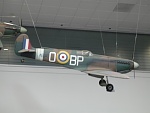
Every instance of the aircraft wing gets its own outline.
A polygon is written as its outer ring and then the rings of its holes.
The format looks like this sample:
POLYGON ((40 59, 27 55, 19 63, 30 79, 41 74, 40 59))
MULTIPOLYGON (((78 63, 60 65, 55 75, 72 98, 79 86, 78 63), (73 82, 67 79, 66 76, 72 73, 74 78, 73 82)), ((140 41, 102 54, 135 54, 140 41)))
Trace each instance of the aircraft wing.
POLYGON ((126 74, 122 74, 117 72, 114 72, 110 70, 93 70, 91 71, 83 71, 86 73, 92 76, 96 77, 100 77, 101 78, 103 76, 112 77, 116 78, 129 79, 129 78, 126 74))
POLYGON ((19 51, 18 52, 18 53, 22 53, 29 52, 35 52, 35 50, 29 49, 23 49, 19 51))

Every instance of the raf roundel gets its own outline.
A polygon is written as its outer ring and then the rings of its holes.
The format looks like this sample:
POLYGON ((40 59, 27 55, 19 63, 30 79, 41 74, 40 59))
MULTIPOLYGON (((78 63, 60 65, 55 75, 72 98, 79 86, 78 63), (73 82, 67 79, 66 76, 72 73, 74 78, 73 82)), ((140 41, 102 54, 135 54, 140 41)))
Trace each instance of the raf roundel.
POLYGON ((68 52, 64 51, 60 51, 59 53, 58 51, 57 58, 58 63, 63 64, 69 63, 68 62, 70 58, 70 56, 68 52))

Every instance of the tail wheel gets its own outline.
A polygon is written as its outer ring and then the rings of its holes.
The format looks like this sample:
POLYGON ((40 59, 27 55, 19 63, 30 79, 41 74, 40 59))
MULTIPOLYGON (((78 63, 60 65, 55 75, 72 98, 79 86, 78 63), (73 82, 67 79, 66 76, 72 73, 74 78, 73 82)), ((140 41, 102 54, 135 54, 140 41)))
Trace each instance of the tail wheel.
POLYGON ((113 85, 112 84, 108 84, 106 85, 106 89, 108 92, 112 92, 114 89, 113 85))
POLYGON ((21 63, 24 63, 26 61, 23 59, 21 59, 21 63))

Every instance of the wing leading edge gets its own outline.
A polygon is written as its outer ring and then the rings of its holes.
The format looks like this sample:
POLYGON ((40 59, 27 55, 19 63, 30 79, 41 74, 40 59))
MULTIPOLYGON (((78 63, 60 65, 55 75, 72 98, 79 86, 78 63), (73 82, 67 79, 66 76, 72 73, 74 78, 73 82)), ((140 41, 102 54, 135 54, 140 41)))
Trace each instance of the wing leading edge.
POLYGON ((99 77, 97 76, 101 77, 104 76, 117 78, 128 79, 129 79, 129 76, 125 75, 127 74, 123 74, 116 72, 114 72, 110 70, 94 70, 90 71, 84 71, 85 73, 99 77))

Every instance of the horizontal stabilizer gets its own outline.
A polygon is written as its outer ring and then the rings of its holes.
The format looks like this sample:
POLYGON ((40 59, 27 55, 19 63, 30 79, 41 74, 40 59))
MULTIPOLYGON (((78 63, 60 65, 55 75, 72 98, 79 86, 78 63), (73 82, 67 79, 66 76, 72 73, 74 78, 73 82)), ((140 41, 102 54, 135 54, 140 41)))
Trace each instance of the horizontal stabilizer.
POLYGON ((110 70, 94 70, 90 71, 84 71, 85 73, 99 77, 97 76, 104 76, 117 78, 128 79, 130 78, 125 74, 123 74, 116 72, 114 72, 110 70))
POLYGON ((23 49, 19 51, 18 52, 18 53, 22 53, 29 52, 35 52, 35 50, 31 49, 23 49))

